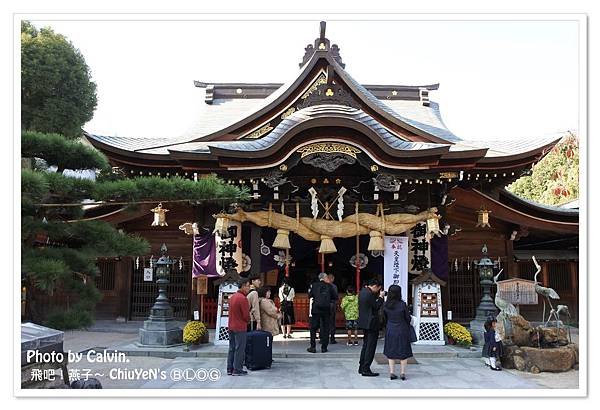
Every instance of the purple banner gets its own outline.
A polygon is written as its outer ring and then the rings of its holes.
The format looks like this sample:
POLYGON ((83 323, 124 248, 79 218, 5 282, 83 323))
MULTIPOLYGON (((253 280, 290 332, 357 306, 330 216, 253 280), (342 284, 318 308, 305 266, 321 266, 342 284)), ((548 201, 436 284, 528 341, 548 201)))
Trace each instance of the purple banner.
POLYGON ((448 238, 445 234, 440 237, 434 236, 431 240, 431 268, 437 277, 447 282, 449 275, 448 252, 448 238))
POLYGON ((219 276, 216 269, 216 243, 214 235, 210 231, 202 235, 194 235, 193 242, 193 260, 192 277, 196 277, 203 275, 210 277, 217 277, 219 276))

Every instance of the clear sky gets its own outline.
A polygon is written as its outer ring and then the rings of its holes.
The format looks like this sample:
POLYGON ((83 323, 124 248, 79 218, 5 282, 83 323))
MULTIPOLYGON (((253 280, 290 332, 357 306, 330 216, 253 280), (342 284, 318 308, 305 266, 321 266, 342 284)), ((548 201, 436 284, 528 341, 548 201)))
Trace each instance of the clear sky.
MULTIPOLYGON (((577 21, 342 21, 328 20, 326 37, 338 45, 347 71, 362 84, 393 84, 416 85, 440 82, 440 89, 430 94, 431 100, 439 102, 445 123, 457 135, 466 139, 515 139, 577 129, 579 118, 579 30, 577 21)), ((319 25, 316 19, 310 21, 33 21, 36 26, 50 26, 70 39, 84 54, 98 88, 98 105, 94 117, 84 128, 91 133, 132 137, 178 136, 189 127, 199 104, 203 104, 203 90, 194 87, 193 80, 209 82, 286 82, 296 74, 306 45, 318 37, 319 25)))

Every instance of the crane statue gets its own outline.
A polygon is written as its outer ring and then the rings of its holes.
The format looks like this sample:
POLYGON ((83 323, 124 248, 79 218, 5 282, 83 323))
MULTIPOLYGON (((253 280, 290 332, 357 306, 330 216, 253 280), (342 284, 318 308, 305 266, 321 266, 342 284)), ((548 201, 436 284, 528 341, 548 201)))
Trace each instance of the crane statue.
POLYGON ((566 314, 569 318, 569 323, 567 327, 568 331, 569 343, 571 343, 572 342, 571 337, 570 327, 571 321, 571 317, 570 312, 567 305, 562 305, 562 304, 557 306, 556 313, 557 316, 560 317, 561 313, 566 314))
POLYGON ((545 299, 543 307, 543 313, 542 322, 545 322, 545 318, 546 300, 550 306, 551 312, 547 321, 549 321, 551 316, 554 315, 556 319, 556 311, 552 305, 550 299, 561 299, 557 293, 554 289, 546 287, 540 286, 537 280, 537 275, 541 272, 541 268, 534 256, 531 257, 537 270, 534 276, 534 288, 536 293, 544 297, 545 299))
MULTIPOLYGON (((500 315, 506 318, 511 317, 519 315, 518 314, 517 310, 514 305, 499 296, 499 292, 497 290, 494 301, 496 306, 500 311, 500 315)), ((497 280, 504 270, 502 268, 498 273, 493 279, 494 284, 497 286, 497 280)))

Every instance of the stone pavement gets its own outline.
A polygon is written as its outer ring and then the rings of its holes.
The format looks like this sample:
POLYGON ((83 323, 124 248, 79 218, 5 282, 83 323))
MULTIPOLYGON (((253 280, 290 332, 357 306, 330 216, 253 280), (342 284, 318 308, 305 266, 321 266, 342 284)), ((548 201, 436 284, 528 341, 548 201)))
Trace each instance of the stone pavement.
MULTIPOLYGON (((183 350, 170 358, 145 355, 127 355, 128 363, 83 363, 69 365, 69 369, 87 369, 104 376, 96 376, 105 388, 136 388, 256 389, 305 389, 309 388, 330 389, 362 388, 367 389, 393 388, 406 389, 479 389, 483 388, 506 389, 578 388, 578 370, 559 374, 543 373, 536 375, 510 370, 494 372, 484 366, 480 357, 480 352, 453 346, 414 346, 413 350, 418 363, 408 367, 406 381, 389 381, 387 365, 373 362, 372 369, 381 373, 380 377, 372 378, 362 377, 356 372, 360 346, 347 347, 344 339, 340 339, 338 344, 330 346, 330 352, 312 354, 305 351, 308 344, 302 332, 295 332, 295 339, 284 341, 279 335, 274 344, 274 362, 271 369, 250 372, 248 376, 234 377, 225 375, 226 359, 226 346, 203 345, 188 353, 192 356, 182 357, 183 350), (112 369, 142 370, 153 369, 158 372, 164 371, 165 380, 117 380, 109 378, 112 369), (212 370, 212 377, 219 380, 211 381, 201 369, 212 370), (186 382, 185 376, 195 379, 186 382)), ((65 333, 64 349, 83 352, 93 348, 97 350, 119 348, 133 344, 137 337, 133 332, 126 333, 74 331, 65 333)), ((380 339, 377 351, 381 353, 384 347, 380 339)))

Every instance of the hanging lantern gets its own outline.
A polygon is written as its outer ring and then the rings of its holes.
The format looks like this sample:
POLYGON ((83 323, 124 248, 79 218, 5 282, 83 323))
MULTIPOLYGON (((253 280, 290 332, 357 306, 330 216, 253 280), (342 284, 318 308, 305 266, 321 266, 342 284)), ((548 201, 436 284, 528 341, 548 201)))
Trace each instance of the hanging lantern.
POLYGON ((228 235, 227 229, 229 225, 229 218, 225 217, 217 217, 215 224, 215 229, 214 227, 213 233, 217 233, 222 237, 227 237, 228 235))
POLYGON ((285 229, 279 229, 278 228, 276 237, 274 241, 273 246, 274 248, 283 249, 290 249, 291 247, 289 239, 289 231, 285 229))
POLYGON ((491 226, 489 223, 489 215, 492 211, 487 210, 483 205, 479 211, 477 211, 478 217, 478 222, 475 227, 486 227, 491 228, 491 226))
POLYGON ((151 209, 151 212, 154 213, 154 219, 151 225, 152 226, 168 226, 167 222, 166 221, 166 214, 169 210, 165 208, 162 207, 162 203, 159 203, 157 207, 151 209))
POLYGON ((321 240, 319 251, 319 253, 325 254, 328 253, 333 253, 337 252, 337 250, 334 243, 332 239, 332 237, 326 235, 322 235, 320 236, 321 240))

